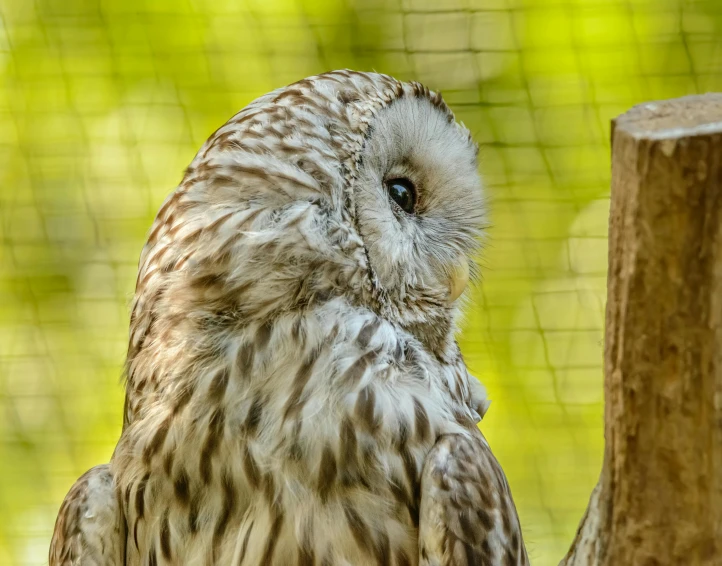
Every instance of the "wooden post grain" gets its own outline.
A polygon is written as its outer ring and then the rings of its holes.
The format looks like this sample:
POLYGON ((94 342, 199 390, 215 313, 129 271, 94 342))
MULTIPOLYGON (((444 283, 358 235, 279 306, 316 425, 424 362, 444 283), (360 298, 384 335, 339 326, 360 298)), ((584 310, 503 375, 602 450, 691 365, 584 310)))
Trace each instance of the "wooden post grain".
POLYGON ((559 566, 607 566, 722 565, 722 93, 640 104, 615 120, 612 127, 612 183, 609 240, 609 265, 604 364, 605 378, 605 452, 602 473, 571 548, 559 566))

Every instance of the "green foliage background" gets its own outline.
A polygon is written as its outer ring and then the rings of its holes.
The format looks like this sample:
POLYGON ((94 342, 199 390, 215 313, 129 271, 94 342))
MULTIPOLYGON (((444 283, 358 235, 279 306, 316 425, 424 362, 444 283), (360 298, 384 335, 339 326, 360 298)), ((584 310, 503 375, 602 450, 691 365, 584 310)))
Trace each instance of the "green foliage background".
POLYGON ((474 293, 461 342, 471 368, 487 386, 494 401, 483 427, 508 475, 519 508, 531 557, 537 565, 555 564, 566 551, 600 469, 603 441, 601 375, 609 172, 609 120, 637 102, 719 89, 722 85, 722 1, 652 0, 370 0, 0 0, 0 564, 44 564, 56 510, 73 481, 86 469, 109 459, 120 430, 122 402, 121 371, 137 258, 155 212, 207 135, 257 95, 311 74, 342 67, 381 71, 438 88, 482 145, 482 170, 491 200, 493 224, 483 258, 484 280, 474 293))

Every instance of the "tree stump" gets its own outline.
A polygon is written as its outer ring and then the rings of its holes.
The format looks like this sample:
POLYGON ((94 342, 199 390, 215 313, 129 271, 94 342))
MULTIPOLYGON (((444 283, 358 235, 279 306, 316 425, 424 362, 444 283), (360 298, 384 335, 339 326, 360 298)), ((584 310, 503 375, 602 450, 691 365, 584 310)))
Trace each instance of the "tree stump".
POLYGON ((640 104, 612 122, 612 182, 609 239, 609 263, 604 360, 605 384, 605 452, 602 472, 571 548, 559 566, 694 565, 722 565, 722 93, 640 104))

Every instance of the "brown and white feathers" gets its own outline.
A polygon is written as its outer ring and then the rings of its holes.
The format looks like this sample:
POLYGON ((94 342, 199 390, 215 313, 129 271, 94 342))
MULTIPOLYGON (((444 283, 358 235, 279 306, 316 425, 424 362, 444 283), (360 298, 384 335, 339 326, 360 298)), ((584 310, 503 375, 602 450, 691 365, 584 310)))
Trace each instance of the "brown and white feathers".
POLYGON ((257 99, 212 135, 193 160, 180 185, 162 205, 142 253, 131 318, 123 433, 104 478, 112 478, 114 492, 76 484, 60 512, 50 564, 90 564, 90 543, 77 544, 69 533, 92 528, 81 515, 70 516, 74 499, 106 501, 107 509, 117 509, 124 536, 96 531, 124 547, 124 564, 345 565, 416 565, 527 564, 518 521, 505 478, 476 425, 487 404, 483 387, 469 375, 454 338, 459 274, 473 267, 484 211, 473 140, 437 94, 416 83, 406 84, 381 74, 339 71, 308 78, 257 99), (413 202, 391 199, 391 191, 411 187, 413 202))

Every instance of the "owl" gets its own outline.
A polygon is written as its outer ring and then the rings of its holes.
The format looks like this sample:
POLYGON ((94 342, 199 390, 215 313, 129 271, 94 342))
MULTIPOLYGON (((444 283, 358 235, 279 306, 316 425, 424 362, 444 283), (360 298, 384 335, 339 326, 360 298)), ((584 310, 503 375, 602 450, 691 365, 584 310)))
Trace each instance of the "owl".
POLYGON ((50 565, 413 566, 523 565, 529 563, 506 477, 477 426, 488 404, 483 386, 469 374, 454 337, 466 282, 474 273, 485 208, 477 166, 477 146, 439 95, 418 83, 404 83, 386 75, 342 70, 307 78, 255 100, 213 134, 196 155, 179 186, 161 206, 142 252, 131 314, 123 430, 109 465, 94 467, 76 482, 60 509, 50 550, 50 565))

